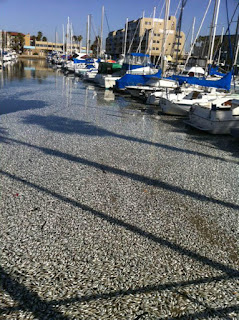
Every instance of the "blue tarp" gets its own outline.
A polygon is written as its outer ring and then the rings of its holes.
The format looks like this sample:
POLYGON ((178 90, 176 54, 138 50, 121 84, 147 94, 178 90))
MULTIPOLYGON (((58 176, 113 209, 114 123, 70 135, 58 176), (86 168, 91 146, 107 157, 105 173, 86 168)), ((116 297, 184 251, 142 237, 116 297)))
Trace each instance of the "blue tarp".
POLYGON ((178 81, 181 86, 184 83, 186 83, 198 85, 206 87, 212 87, 229 91, 231 86, 232 74, 232 72, 229 72, 220 79, 218 80, 207 80, 204 78, 191 77, 176 75, 174 75, 170 78, 177 81, 178 81))
POLYGON ((219 67, 218 66, 214 67, 209 66, 208 71, 209 69, 209 75, 213 76, 214 75, 223 76, 221 77, 225 76, 225 73, 222 73, 218 72, 219 67))
POLYGON ((149 55, 148 54, 140 53, 129 53, 131 54, 127 54, 131 56, 144 57, 149 57, 149 55))
POLYGON ((126 74, 118 80, 116 80, 116 89, 123 90, 127 86, 140 85, 144 85, 149 79, 153 77, 157 77, 160 78, 162 73, 162 72, 160 69, 156 74, 148 75, 140 75, 126 74))
POLYGON ((84 59, 80 59, 82 60, 76 59, 75 58, 73 59, 74 63, 84 63, 87 61, 84 59))

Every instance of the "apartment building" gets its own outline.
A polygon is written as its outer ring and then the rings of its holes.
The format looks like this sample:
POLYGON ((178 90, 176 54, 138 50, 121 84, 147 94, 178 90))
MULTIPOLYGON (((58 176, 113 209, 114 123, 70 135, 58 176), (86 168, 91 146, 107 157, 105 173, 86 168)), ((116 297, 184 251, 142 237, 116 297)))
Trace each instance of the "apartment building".
MULTIPOLYGON (((141 19, 133 20, 128 22, 128 27, 126 45, 126 52, 140 52, 150 54, 152 58, 152 61, 156 61, 161 54, 163 41, 164 19, 150 18, 139 18, 141 19)), ((183 55, 184 53, 185 34, 181 31, 179 37, 177 36, 176 31, 176 17, 170 16, 167 22, 167 28, 165 50, 165 55, 170 57, 172 60, 176 58, 176 54, 183 55), (177 46, 179 41, 179 47, 177 46)), ((109 33, 106 39, 106 53, 114 57, 115 56, 117 57, 124 52, 124 46, 125 38, 126 26, 122 29, 117 30, 109 33)))
POLYGON ((7 31, 0 30, 0 49, 9 50, 10 50, 14 47, 15 43, 15 38, 19 35, 24 36, 22 37, 26 36, 22 33, 17 32, 7 31))

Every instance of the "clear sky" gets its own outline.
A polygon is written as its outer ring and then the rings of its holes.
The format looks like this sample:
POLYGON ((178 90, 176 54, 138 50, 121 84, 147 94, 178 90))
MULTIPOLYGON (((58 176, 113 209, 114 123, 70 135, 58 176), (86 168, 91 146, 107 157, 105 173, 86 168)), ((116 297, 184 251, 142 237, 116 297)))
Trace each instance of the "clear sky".
MULTIPOLYGON (((115 30, 123 27, 127 17, 131 20, 136 19, 142 16, 142 12, 145 11, 145 16, 152 17, 153 7, 157 7, 156 16, 158 18, 165 0, 73 0, 69 1, 63 0, 0 0, 0 29, 10 31, 14 31, 36 35, 38 31, 42 31, 49 41, 55 41, 55 30, 57 30, 58 40, 62 42, 62 24, 66 25, 68 15, 72 23, 75 35, 82 35, 85 40, 87 15, 91 13, 94 28, 98 33, 100 29, 101 17, 101 8, 104 4, 108 23, 104 19, 104 37, 106 37, 109 31, 115 30)), ((193 17, 196 17, 195 33, 197 31, 209 0, 188 0, 184 12, 182 30, 191 37, 190 32, 192 25, 193 17)), ((223 26, 227 26, 226 19, 225 0, 221 0, 218 28, 218 34, 220 34, 223 26)), ((212 0, 212 4, 208 13, 202 30, 202 34, 208 34, 210 22, 212 18, 214 0, 212 0)), ((239 0, 228 0, 229 11, 230 18, 239 0)), ((179 2, 179 0, 171 0, 170 15, 174 15, 179 2)), ((235 21, 232 26, 232 31, 235 31, 236 25, 235 21)), ((94 39, 94 32, 91 30, 91 39, 94 39)), ((236 21, 238 17, 238 10, 235 19, 236 21)), ((163 18, 164 12, 162 12, 161 18, 163 18)))

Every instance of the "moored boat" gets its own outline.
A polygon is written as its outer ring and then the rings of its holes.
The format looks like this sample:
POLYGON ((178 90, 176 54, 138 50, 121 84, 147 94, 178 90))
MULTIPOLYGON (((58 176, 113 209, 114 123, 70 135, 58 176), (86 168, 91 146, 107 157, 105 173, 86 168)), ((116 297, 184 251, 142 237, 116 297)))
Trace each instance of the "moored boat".
POLYGON ((197 104, 193 105, 189 113, 189 120, 185 121, 185 123, 200 130, 206 131, 213 134, 230 134, 232 129, 239 129, 239 94, 234 95, 228 95, 218 99, 214 101, 203 104, 197 104))

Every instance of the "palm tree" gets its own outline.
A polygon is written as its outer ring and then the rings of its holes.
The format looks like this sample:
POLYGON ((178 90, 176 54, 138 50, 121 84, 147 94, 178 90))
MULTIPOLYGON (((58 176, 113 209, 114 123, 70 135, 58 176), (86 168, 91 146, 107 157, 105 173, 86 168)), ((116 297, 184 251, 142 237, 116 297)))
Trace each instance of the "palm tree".
POLYGON ((83 38, 82 35, 80 35, 77 37, 77 41, 80 42, 81 42, 83 38))
POLYGON ((37 36, 36 39, 37 41, 41 41, 43 34, 41 31, 39 31, 37 36))
POLYGON ((23 52, 23 48, 25 43, 25 39, 23 34, 19 33, 14 37, 13 49, 18 53, 22 53, 23 52))
POLYGON ((47 42, 47 38, 45 36, 42 38, 42 42, 43 41, 47 42))

